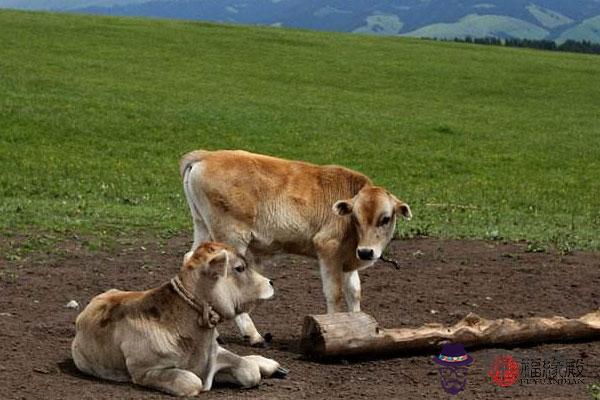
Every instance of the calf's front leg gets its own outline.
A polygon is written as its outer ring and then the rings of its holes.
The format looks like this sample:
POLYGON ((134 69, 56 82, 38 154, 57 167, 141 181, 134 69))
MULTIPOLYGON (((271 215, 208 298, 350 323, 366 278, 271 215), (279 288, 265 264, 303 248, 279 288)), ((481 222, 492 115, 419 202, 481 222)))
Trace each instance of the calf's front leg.
POLYGON ((343 276, 342 266, 337 263, 330 260, 320 259, 320 269, 324 294, 326 299, 327 307, 327 313, 344 312, 342 301, 343 297, 342 282, 343 284, 343 276))
POLYGON ((287 369, 282 368, 278 362, 258 355, 253 355, 241 357, 223 348, 219 347, 217 354, 217 361, 213 372, 207 379, 207 384, 212 384, 213 376, 215 381, 231 383, 239 385, 244 388, 250 388, 258 385, 262 377, 284 378, 288 373, 287 369))
POLYGON ((262 346, 265 344, 265 340, 257 330, 253 322, 248 313, 243 313, 236 316, 234 320, 239 330, 243 337, 249 341, 250 345, 255 346, 262 346))
POLYGON ((361 288, 360 277, 359 279, 358 271, 352 271, 344 273, 344 285, 343 289, 346 301, 347 307, 348 312, 360 312, 361 288))
POLYGON ((206 380, 207 381, 206 390, 210 389, 209 385, 212 385, 213 377, 216 382, 225 382, 239 385, 244 388, 249 388, 259 385, 261 378, 261 369, 259 364, 253 360, 246 357, 241 357, 219 346, 217 353, 217 359, 213 371, 210 372, 206 380))
POLYGON ((281 379, 285 377, 290 372, 286 369, 281 367, 279 363, 272 359, 257 355, 243 356, 244 359, 249 360, 257 364, 259 368, 262 377, 269 378, 277 378, 281 379))

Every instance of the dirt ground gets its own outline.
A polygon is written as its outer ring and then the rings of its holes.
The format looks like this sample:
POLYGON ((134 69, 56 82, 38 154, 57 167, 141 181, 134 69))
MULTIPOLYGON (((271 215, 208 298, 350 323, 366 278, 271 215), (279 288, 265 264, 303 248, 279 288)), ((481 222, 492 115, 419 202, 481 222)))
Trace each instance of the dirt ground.
MULTIPOLYGON (((240 354, 258 353, 275 359, 291 371, 286 380, 265 380, 258 388, 247 390, 220 386, 201 396, 207 399, 366 399, 489 399, 512 398, 553 399, 590 399, 589 384, 600 382, 600 342, 548 344, 524 348, 476 350, 470 353, 476 362, 470 367, 466 389, 456 396, 447 395, 441 388, 438 374, 430 355, 395 357, 379 360, 341 360, 337 362, 318 363, 303 359, 298 347, 303 317, 308 314, 324 313, 325 307, 316 260, 279 255, 265 266, 265 273, 275 281, 276 298, 260 306, 252 315, 260 331, 273 333, 273 343, 269 349, 254 349, 243 345, 230 321, 219 328, 227 348, 240 354), (486 374, 498 354, 510 354, 517 358, 550 358, 554 356, 582 360, 584 383, 555 385, 518 383, 508 388, 497 387, 486 374)), ((471 311, 487 318, 561 315, 576 317, 600 307, 600 253, 578 252, 564 256, 552 253, 528 253, 524 244, 494 242, 417 239, 391 243, 392 254, 403 264, 399 272, 381 262, 360 274, 363 284, 363 310, 377 318, 383 327, 417 326, 427 322, 454 323, 471 311)), ((71 298, 85 305, 95 294, 113 287, 136 290, 158 285, 175 275, 190 238, 182 236, 169 241, 165 247, 149 240, 144 246, 121 245, 116 250, 89 252, 74 243, 64 244, 64 257, 35 254, 26 260, 10 261, 0 257, 0 399, 156 399, 170 397, 129 384, 117 384, 89 378, 77 372, 70 357, 70 343, 74 334, 74 321, 78 311, 64 308, 71 298)))

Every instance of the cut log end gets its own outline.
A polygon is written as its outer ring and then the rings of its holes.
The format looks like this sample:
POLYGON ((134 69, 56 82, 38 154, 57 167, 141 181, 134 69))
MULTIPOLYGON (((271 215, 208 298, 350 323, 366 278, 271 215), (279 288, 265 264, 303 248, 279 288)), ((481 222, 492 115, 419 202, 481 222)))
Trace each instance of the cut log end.
POLYGON ((381 334, 376 320, 372 317, 362 312, 356 313, 341 313, 322 315, 308 315, 304 320, 301 343, 301 347, 305 355, 312 357, 319 357, 336 355, 339 351, 345 355, 362 354, 363 348, 372 338, 381 334))

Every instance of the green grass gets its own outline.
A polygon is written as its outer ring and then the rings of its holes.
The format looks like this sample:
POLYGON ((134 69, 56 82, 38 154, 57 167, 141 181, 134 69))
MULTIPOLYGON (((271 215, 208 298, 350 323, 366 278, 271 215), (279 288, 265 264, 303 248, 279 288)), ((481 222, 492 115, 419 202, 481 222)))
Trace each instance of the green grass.
POLYGON ((75 233, 94 239, 145 231, 166 235, 184 231, 191 233, 191 223, 178 176, 178 157, 191 149, 237 148, 319 163, 336 163, 362 171, 409 203, 416 218, 408 224, 399 224, 400 235, 424 234, 443 237, 526 239, 537 243, 577 248, 600 248, 600 58, 593 56, 394 38, 155 20, 0 11, 0 231, 5 233, 58 232, 58 236, 75 233))
POLYGON ((590 399, 593 400, 600 400, 600 385, 599 383, 595 383, 588 386, 588 388, 590 392, 590 399))

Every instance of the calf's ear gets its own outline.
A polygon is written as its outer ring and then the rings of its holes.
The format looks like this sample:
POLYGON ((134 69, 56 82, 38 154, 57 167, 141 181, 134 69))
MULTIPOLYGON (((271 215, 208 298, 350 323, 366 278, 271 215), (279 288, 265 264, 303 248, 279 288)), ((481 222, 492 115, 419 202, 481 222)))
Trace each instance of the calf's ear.
POLYGON ((353 206, 353 202, 351 198, 350 200, 340 200, 335 203, 332 208, 335 214, 339 216, 344 216, 349 215, 352 211, 353 206))
POLYGON ((206 272, 210 275, 216 278, 221 277, 226 277, 228 268, 229 260, 228 254, 226 250, 220 250, 215 256, 211 258, 206 268, 206 272))
POLYGON ((189 255, 184 258, 183 266, 189 269, 193 269, 200 266, 204 264, 209 257, 218 250, 218 244, 211 242, 205 242, 199 246, 189 255))
POLYGON ((398 214, 402 215, 405 220, 410 220, 412 217, 412 213, 410 208, 409 205, 400 200, 393 195, 391 195, 395 204, 395 210, 398 214))

